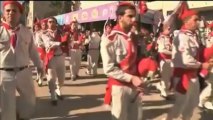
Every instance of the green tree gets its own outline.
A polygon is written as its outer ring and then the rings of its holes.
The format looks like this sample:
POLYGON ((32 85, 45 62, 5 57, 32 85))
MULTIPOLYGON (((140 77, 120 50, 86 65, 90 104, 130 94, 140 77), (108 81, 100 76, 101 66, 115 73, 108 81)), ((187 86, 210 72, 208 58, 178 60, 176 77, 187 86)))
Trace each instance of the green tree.
POLYGON ((21 18, 21 23, 24 25, 26 25, 28 15, 29 11, 29 1, 24 1, 22 4, 24 8, 24 12, 22 17, 21 18))
POLYGON ((72 1, 51 1, 50 6, 52 8, 53 8, 56 14, 57 15, 66 13, 71 12, 70 6, 72 5, 72 1))

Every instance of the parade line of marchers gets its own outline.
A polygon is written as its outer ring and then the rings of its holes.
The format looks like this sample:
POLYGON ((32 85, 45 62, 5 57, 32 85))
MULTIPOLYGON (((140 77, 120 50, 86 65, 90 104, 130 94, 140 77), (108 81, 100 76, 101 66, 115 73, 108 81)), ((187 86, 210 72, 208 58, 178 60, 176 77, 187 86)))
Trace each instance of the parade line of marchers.
POLYGON ((34 85, 32 78, 32 72, 29 66, 31 60, 37 69, 37 80, 38 86, 42 86, 45 78, 47 79, 51 105, 57 106, 59 100, 63 101, 64 98, 62 89, 64 85, 65 75, 65 57, 70 56, 70 78, 74 81, 79 78, 79 71, 82 58, 82 54, 86 54, 88 63, 86 74, 91 75, 95 78, 97 75, 97 69, 99 62, 99 54, 101 55, 104 72, 108 77, 104 99, 104 104, 111 109, 111 120, 143 120, 143 108, 142 99, 144 91, 146 87, 154 77, 158 76, 160 80, 157 86, 161 96, 166 100, 175 100, 174 104, 164 120, 172 120, 180 118, 184 120, 191 120, 193 112, 197 106, 213 110, 213 93, 212 89, 213 83, 213 75, 212 71, 213 63, 213 32, 205 33, 206 28, 212 30, 213 24, 207 24, 204 19, 200 17, 197 11, 189 9, 186 1, 181 1, 169 16, 165 20, 161 12, 148 9, 145 1, 138 1, 133 4, 129 2, 118 2, 115 12, 116 22, 108 19, 103 27, 103 34, 95 28, 87 29, 86 30, 79 28, 80 24, 76 17, 67 25, 60 26, 56 18, 52 16, 42 20, 35 20, 32 31, 19 22, 24 10, 23 6, 18 1, 3 1, 3 8, 0 29, 0 96, 1 120, 30 120, 35 110, 36 100, 34 85), (16 103, 16 89, 20 95, 20 101, 16 103), (155 18, 153 21, 153 12, 155 18), (170 96, 174 93, 174 97, 170 96))

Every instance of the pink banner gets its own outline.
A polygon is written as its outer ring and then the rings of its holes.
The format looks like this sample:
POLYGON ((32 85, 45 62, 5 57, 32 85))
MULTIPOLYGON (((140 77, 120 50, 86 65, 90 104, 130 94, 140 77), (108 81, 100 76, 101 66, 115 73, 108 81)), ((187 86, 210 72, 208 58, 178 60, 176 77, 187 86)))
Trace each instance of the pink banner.
POLYGON ((118 2, 115 2, 111 3, 95 7, 86 9, 73 12, 65 14, 64 15, 64 19, 63 17, 64 24, 68 24, 75 18, 77 19, 79 23, 83 23, 97 21, 107 20, 108 18, 113 19, 117 18, 116 17, 115 12, 117 8, 118 2))

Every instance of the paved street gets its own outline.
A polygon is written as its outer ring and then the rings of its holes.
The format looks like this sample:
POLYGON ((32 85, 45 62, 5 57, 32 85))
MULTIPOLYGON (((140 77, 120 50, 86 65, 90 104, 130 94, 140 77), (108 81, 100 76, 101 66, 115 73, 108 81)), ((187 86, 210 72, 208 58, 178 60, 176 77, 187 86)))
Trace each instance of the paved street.
MULTIPOLYGON (((36 113, 33 120, 110 120, 110 113, 102 106, 104 93, 105 91, 106 79, 101 68, 98 69, 99 76, 95 78, 86 75, 85 72, 84 62, 80 72, 80 78, 76 81, 71 81, 69 77, 69 70, 67 70, 66 77, 65 85, 63 89, 63 93, 65 96, 65 100, 59 102, 58 106, 55 107, 51 106, 50 101, 48 90, 47 86, 39 87, 35 83, 37 95, 37 102, 36 113)), ((154 88, 155 87, 151 87, 148 94, 144 94, 144 120, 161 120, 170 109, 171 105, 171 102, 167 102, 162 99, 154 88)), ((210 111, 200 113, 198 108, 195 112, 192 120, 213 120, 213 112, 208 112, 210 111)))

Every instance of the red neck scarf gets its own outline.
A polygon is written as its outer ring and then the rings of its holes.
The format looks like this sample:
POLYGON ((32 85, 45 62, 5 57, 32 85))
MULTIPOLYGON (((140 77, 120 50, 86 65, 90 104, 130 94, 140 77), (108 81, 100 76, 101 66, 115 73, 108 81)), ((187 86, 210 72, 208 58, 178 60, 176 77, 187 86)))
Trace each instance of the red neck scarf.
POLYGON ((61 35, 59 31, 60 30, 55 29, 57 30, 47 29, 48 33, 49 31, 52 37, 55 41, 61 42, 61 35))
POLYGON ((116 30, 122 33, 123 33, 123 35, 125 39, 125 41, 126 39, 128 43, 127 48, 127 55, 120 63, 120 65, 121 69, 128 73, 135 75, 137 74, 137 66, 136 68, 135 63, 137 55, 137 49, 135 48, 135 44, 133 40, 128 40, 131 39, 124 31, 119 25, 118 23, 113 29, 114 30, 116 30))
POLYGON ((181 28, 181 31, 187 31, 189 33, 196 34, 196 32, 194 31, 192 31, 186 28, 184 24, 181 28))
POLYGON ((126 34, 129 34, 125 32, 123 28, 120 28, 122 27, 118 24, 115 26, 114 26, 113 30, 118 30, 116 31, 122 32, 126 34))
POLYGON ((12 31, 12 35, 10 37, 10 42, 14 49, 16 46, 17 40, 17 36, 16 32, 21 28, 19 26, 14 28, 15 29, 10 28, 12 27, 7 24, 8 23, 2 22, 1 25, 5 27, 7 30, 11 30, 12 31))
POLYGON ((77 30, 72 30, 70 31, 72 36, 74 40, 74 41, 78 41, 79 34, 77 30))

